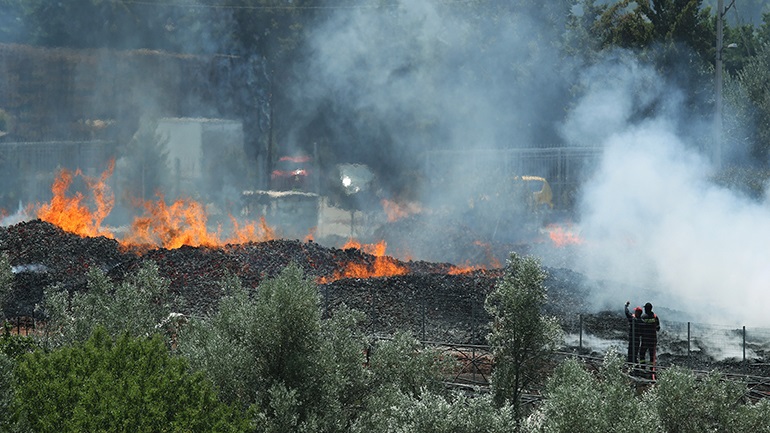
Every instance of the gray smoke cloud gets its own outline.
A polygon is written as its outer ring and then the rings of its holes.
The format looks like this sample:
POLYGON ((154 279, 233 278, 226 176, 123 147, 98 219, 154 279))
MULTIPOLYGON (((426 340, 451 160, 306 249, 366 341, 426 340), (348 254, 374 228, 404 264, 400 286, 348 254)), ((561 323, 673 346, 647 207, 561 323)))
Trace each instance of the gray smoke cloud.
MULTIPOLYGON (((492 18, 475 16, 488 10, 471 5, 422 0, 395 2, 393 7, 342 10, 311 34, 307 62, 301 69, 296 105, 307 109, 298 116, 311 118, 330 101, 338 118, 327 121, 337 136, 339 158, 350 158, 378 154, 380 162, 403 161, 418 158, 421 152, 432 148, 469 150, 508 147, 529 147, 549 129, 542 126, 548 113, 559 110, 554 103, 564 82, 559 76, 563 68, 555 49, 550 49, 551 32, 523 14, 501 17, 496 26, 478 26, 480 20, 492 18), (377 142, 349 142, 357 133, 375 125, 380 132, 377 142)), ((457 167, 458 171, 471 171, 466 167, 457 167)))
MULTIPOLYGON (((619 282, 595 288, 595 305, 617 308, 627 299, 680 310, 707 323, 726 322, 770 327, 770 317, 764 312, 770 269, 765 251, 770 241, 770 207, 767 200, 755 201, 711 183, 712 166, 689 131, 706 130, 708 125, 693 125, 681 116, 683 94, 656 71, 636 61, 633 55, 615 52, 594 67, 584 70, 554 48, 554 28, 521 10, 506 16, 484 16, 485 8, 471 8, 472 3, 431 0, 401 0, 386 8, 342 7, 323 25, 311 30, 306 60, 295 67, 294 122, 298 129, 308 126, 323 112, 337 162, 361 162, 382 166, 377 175, 393 186, 400 181, 387 176, 401 166, 414 166, 424 150, 436 149, 470 150, 559 145, 603 148, 603 155, 596 171, 583 185, 577 207, 576 230, 584 242, 571 248, 558 262, 598 280, 619 282), (568 108, 567 88, 575 84, 577 76, 583 96, 568 108), (485 20, 496 25, 476 25, 485 20)), ((412 198, 428 206, 449 202, 461 202, 489 176, 484 166, 461 158, 445 160, 444 170, 452 175, 443 180, 441 197, 419 189, 412 198)), ((155 99, 147 98, 147 110, 155 109, 155 99)), ((288 135, 299 141, 303 134, 291 131, 288 135)), ((415 259, 430 259, 415 252, 415 259)), ((490 221, 475 221, 477 227, 490 221)))
MULTIPOLYGON (((757 326, 770 326, 764 307, 770 270, 764 249, 770 239, 769 206, 712 184, 709 177, 714 171, 700 141, 710 126, 689 123, 693 119, 683 117, 683 93, 653 69, 635 61, 631 53, 614 52, 595 67, 581 71, 549 49, 547 27, 523 14, 502 19, 484 35, 472 32, 472 18, 435 1, 404 1, 391 11, 357 9, 341 13, 315 32, 306 70, 311 78, 299 90, 297 100, 311 112, 329 97, 336 108, 376 116, 390 136, 388 156, 404 162, 440 141, 441 147, 464 150, 542 145, 544 130, 559 122, 560 145, 603 147, 601 164, 581 190, 576 228, 584 242, 559 261, 595 279, 620 282, 616 291, 611 284, 596 292, 595 305, 619 308, 628 296, 641 304, 649 301, 709 322, 750 323, 757 326), (579 76, 583 94, 563 120, 553 118, 553 107, 566 111, 565 102, 556 95, 579 76), (422 129, 423 136, 404 126, 406 120, 425 121, 430 127, 422 129), (687 131, 700 131, 697 137, 687 131)), ((473 186, 483 169, 461 159, 453 162, 456 175, 445 184, 444 197, 473 186)), ((355 143, 349 147, 376 147, 382 143, 355 143)), ((422 203, 432 203, 434 196, 420 196, 422 203)))
MULTIPOLYGON (((427 211, 421 215, 432 226, 447 225, 450 230, 464 223, 496 235, 506 235, 499 222, 501 212, 477 213, 479 199, 489 187, 510 181, 504 176, 525 175, 547 176, 542 167, 525 167, 516 172, 507 172, 499 155, 482 150, 557 146, 554 125, 563 115, 570 65, 560 58, 553 26, 539 22, 526 13, 498 14, 492 6, 473 3, 420 0, 389 2, 387 7, 338 9, 330 19, 310 32, 306 61, 296 68, 294 103, 298 128, 322 120, 336 163, 364 163, 373 167, 385 197, 419 202, 422 209, 442 209, 434 215, 427 211), (457 155, 429 156, 425 153, 434 150, 458 151, 457 155), (452 215, 443 211, 453 206, 452 215)), ((402 233, 409 228, 400 227, 400 235, 413 241, 405 255, 414 259, 451 261, 421 240, 425 233, 402 233)))
MULTIPOLYGON (((584 77, 595 83, 564 123, 563 134, 570 143, 593 139, 604 147, 603 159, 594 175, 584 184, 579 205, 581 237, 585 240, 575 251, 574 266, 591 277, 624 282, 641 289, 635 293, 623 292, 641 303, 650 301, 678 309, 703 322, 770 326, 770 320, 765 311, 770 268, 765 250, 770 238, 770 208, 766 200, 759 202, 714 184, 710 179, 714 169, 709 158, 698 151, 693 138, 678 132, 694 129, 681 127, 681 96, 650 68, 630 60, 610 65, 601 64, 587 71, 584 77), (640 122, 630 121, 635 107, 649 103, 650 98, 661 99, 663 107, 654 115, 640 122), (600 84, 594 79, 603 76, 600 84)), ((596 296, 599 304, 618 304, 618 293, 609 290, 596 296)))

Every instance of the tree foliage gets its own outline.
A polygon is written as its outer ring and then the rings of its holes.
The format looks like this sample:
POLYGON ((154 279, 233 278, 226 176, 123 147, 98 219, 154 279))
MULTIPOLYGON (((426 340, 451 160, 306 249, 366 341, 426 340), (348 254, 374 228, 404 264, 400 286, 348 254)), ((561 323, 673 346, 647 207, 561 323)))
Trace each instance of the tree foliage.
POLYGON ((11 404, 14 390, 13 377, 13 372, 14 364, 11 358, 0 350, 0 431, 7 432, 12 431, 13 419, 10 413, 11 404))
POLYGON ((753 155, 758 161, 765 161, 770 153, 770 43, 765 43, 757 54, 749 60, 744 68, 737 75, 737 80, 740 84, 741 89, 750 107, 747 111, 753 115, 753 123, 756 128, 756 135, 753 141, 754 145, 752 149, 753 155))
POLYGON ((89 268, 87 278, 87 291, 70 293, 55 286, 44 289, 43 310, 47 317, 47 330, 46 337, 48 345, 59 346, 85 341, 97 326, 102 326, 110 335, 115 336, 126 333, 132 336, 145 336, 161 332, 156 328, 170 315, 169 281, 159 275, 159 271, 156 263, 148 260, 143 262, 136 272, 119 284, 115 285, 102 270, 96 267, 89 268))
POLYGON ((176 432, 231 432, 246 431, 247 424, 238 412, 219 401, 211 385, 202 374, 189 372, 186 362, 180 358, 171 356, 163 340, 158 336, 151 339, 133 338, 126 334, 114 340, 103 327, 98 327, 87 341, 49 352, 39 351, 23 356, 13 372, 16 384, 12 408, 17 424, 22 431, 49 432, 77 432, 90 431, 135 432, 163 431, 176 432))
POLYGON ((555 318, 543 316, 543 308, 547 299, 547 290, 543 284, 546 274, 535 257, 522 257, 515 253, 511 253, 503 276, 487 299, 485 306, 492 319, 491 332, 488 338, 495 362, 491 383, 494 401, 499 406, 512 404, 517 417, 521 416, 521 397, 545 375, 544 366, 551 361, 551 356, 557 345, 561 340, 561 330, 555 318))
POLYGON ((255 292, 245 290, 237 277, 229 277, 220 282, 227 295, 221 300, 218 311, 209 319, 194 319, 180 331, 178 350, 196 370, 203 371, 212 381, 223 400, 241 408, 251 407, 251 413, 259 431, 301 431, 346 432, 366 408, 371 408, 376 396, 385 390, 401 395, 417 396, 424 390, 439 389, 442 364, 434 352, 421 350, 415 339, 405 335, 396 336, 393 340, 378 343, 367 366, 364 352, 369 345, 360 328, 361 313, 341 306, 329 317, 322 320, 318 290, 315 283, 307 279, 298 265, 292 264, 284 269, 277 277, 263 281, 255 292))
POLYGON ((576 359, 569 359, 557 367, 547 383, 545 403, 540 409, 544 425, 543 431, 551 432, 598 431, 617 431, 619 426, 643 426, 648 431, 656 431, 655 426, 660 424, 654 407, 655 401, 649 401, 650 395, 638 396, 631 382, 622 370, 624 360, 615 352, 609 352, 602 366, 598 373, 590 372, 582 362, 576 359))
POLYGON ((770 419, 770 405, 767 400, 752 402, 746 398, 746 385, 739 381, 728 380, 716 371, 700 376, 689 370, 679 367, 673 367, 659 372, 657 381, 653 386, 640 387, 623 372, 623 359, 612 350, 605 358, 604 363, 598 372, 576 359, 570 359, 560 365, 548 380, 545 403, 532 418, 539 432, 616 431, 619 426, 643 426, 644 430, 652 432, 694 432, 713 431, 728 432, 767 431, 770 419))
POLYGON ((455 393, 448 396, 425 391, 419 397, 398 393, 381 392, 372 400, 373 405, 351 428, 350 433, 376 433, 399 432, 442 433, 468 432, 491 433, 514 432, 516 421, 511 407, 507 406, 500 408, 494 405, 489 395, 477 396, 455 393))

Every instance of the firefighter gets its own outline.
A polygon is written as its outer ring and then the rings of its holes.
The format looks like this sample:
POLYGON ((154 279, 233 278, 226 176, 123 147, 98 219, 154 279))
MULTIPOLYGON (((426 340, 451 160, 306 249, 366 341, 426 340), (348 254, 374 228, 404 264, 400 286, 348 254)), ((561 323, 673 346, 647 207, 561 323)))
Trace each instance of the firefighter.
POLYGON ((655 374, 657 335, 660 329, 660 322, 658 316, 654 313, 652 304, 648 302, 644 306, 644 311, 641 316, 642 327, 641 334, 641 342, 639 356, 639 361, 643 368, 648 365, 653 379, 655 374))
POLYGON ((625 302, 625 312, 629 325, 627 362, 635 364, 639 362, 639 357, 641 341, 641 333, 643 324, 641 320, 642 308, 637 306, 632 314, 629 310, 630 301, 625 302))

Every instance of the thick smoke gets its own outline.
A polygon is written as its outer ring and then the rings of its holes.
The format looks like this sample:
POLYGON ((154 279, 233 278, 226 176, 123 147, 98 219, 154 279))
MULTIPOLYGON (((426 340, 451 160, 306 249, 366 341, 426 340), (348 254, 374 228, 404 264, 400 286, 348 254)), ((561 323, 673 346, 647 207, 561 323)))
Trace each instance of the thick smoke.
MULTIPOLYGON (((770 326, 765 309, 770 271, 765 251, 770 238, 770 209, 766 202, 758 202, 715 185, 710 179, 713 169, 710 159, 701 154, 690 138, 676 131, 693 129, 682 127, 678 92, 652 70, 632 61, 614 61, 610 65, 601 64, 585 73, 585 78, 597 85, 589 91, 564 124, 564 137, 573 143, 591 139, 604 147, 603 159, 597 171, 584 186, 579 206, 581 234, 585 241, 575 252, 574 265, 592 277, 621 282, 640 288, 635 292, 624 289, 622 295, 641 303, 649 301, 685 312, 697 322, 770 326), (661 100, 659 111, 641 121, 633 122, 633 111, 653 100, 661 100), (604 77, 599 85, 596 76, 604 77)), ((600 304, 619 305, 618 290, 598 294, 600 304)))
MULTIPOLYGON (((390 165, 411 161, 423 151, 434 147, 466 150, 542 146, 549 136, 545 131, 558 122, 554 107, 566 111, 559 93, 580 74, 584 94, 561 124, 561 145, 604 147, 604 155, 598 170, 584 186, 578 206, 579 231, 583 242, 565 262, 593 278, 617 282, 624 287, 597 294, 596 305, 616 308, 628 297, 686 313, 705 322, 741 322, 764 326, 770 325, 764 313, 766 284, 770 279, 770 268, 763 253, 770 238, 768 207, 713 184, 709 177, 714 171, 703 151, 703 130, 712 126, 687 124, 693 120, 681 116, 683 95, 657 72, 618 52, 596 67, 580 72, 549 48, 546 27, 521 13, 484 34, 473 33, 472 16, 434 1, 405 1, 391 11, 357 9, 344 12, 315 32, 309 64, 303 70, 312 75, 300 89, 297 101, 311 113, 326 107, 335 112, 376 118, 378 127, 388 132, 389 142, 344 142, 368 124, 354 120, 329 126, 338 130, 340 156, 376 152, 390 165), (701 131, 696 140, 681 131, 701 131), (417 135, 412 122, 425 122, 417 135)), ((463 158, 452 162, 453 177, 445 182, 441 199, 460 202, 486 173, 463 158)), ((437 202, 434 195, 419 195, 419 201, 429 204, 437 202)))
MULTIPOLYGON (((471 4, 421 0, 394 2, 390 7, 342 9, 311 34, 306 64, 299 69, 296 106, 304 108, 296 117, 309 123, 325 112, 324 124, 333 136, 334 158, 343 162, 361 162, 373 165, 386 185, 394 190, 408 190, 414 183, 407 175, 416 164, 422 164, 424 152, 432 149, 473 150, 532 146, 554 138, 550 121, 561 109, 556 102, 565 81, 558 76, 562 69, 548 27, 538 25, 523 13, 496 18, 492 9, 471 4)), ((469 167, 467 155, 443 163, 442 170, 453 175, 446 179, 445 191, 462 191, 489 174, 489 166, 469 167)), ((460 195, 442 199, 458 201, 468 198, 460 195)), ((421 196, 421 201, 430 203, 434 196, 421 196)))

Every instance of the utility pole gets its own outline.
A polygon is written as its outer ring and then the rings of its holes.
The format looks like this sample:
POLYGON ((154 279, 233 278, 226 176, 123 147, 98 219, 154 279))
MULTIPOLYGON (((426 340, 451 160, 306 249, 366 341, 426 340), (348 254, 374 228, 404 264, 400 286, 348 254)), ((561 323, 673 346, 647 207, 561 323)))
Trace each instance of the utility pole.
POLYGON ((715 74, 715 126, 715 134, 714 153, 713 157, 716 170, 721 169, 722 163, 722 122, 723 118, 722 113, 722 96, 723 74, 722 54, 723 50, 723 35, 724 17, 729 9, 734 5, 735 0, 731 0, 730 4, 725 9, 724 4, 724 0, 718 0, 716 22, 716 51, 715 74))

